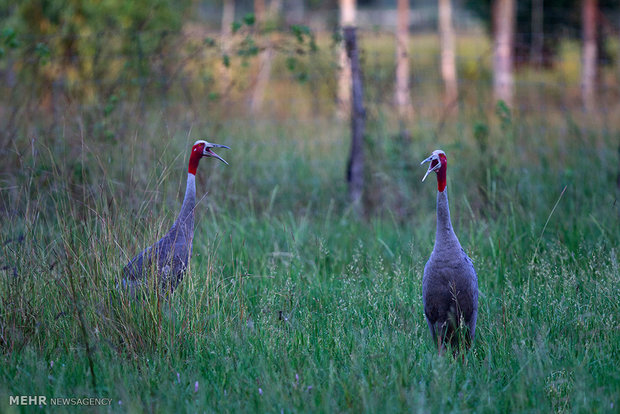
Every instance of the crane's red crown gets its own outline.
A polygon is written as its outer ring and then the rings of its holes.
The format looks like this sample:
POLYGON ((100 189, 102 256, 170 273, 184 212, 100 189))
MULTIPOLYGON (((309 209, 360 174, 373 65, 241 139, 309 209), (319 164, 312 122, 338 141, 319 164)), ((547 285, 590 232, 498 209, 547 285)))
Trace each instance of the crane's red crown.
POLYGON ((214 144, 204 140, 198 140, 193 144, 190 156, 188 171, 191 174, 195 175, 199 162, 202 157, 213 157, 218 159, 228 165, 228 163, 216 153, 212 151, 212 148, 225 148, 229 149, 229 147, 224 145, 218 144, 214 144))
POLYGON ((425 180, 429 173, 435 171, 437 175, 438 189, 439 192, 443 192, 446 186, 447 158, 445 152, 441 150, 435 150, 428 158, 420 163, 423 164, 427 162, 431 162, 428 169, 422 180, 423 181, 425 180))

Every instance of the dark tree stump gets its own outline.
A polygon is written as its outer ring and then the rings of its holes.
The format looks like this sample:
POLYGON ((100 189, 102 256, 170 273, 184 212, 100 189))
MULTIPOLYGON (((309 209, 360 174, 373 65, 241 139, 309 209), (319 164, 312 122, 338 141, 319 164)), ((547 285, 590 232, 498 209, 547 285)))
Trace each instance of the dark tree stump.
POLYGON ((362 200, 363 195, 364 175, 364 157, 363 144, 365 129, 365 120, 366 114, 363 103, 363 90, 361 70, 359 59, 359 53, 356 38, 356 31, 355 27, 348 26, 343 29, 345 45, 351 68, 352 84, 352 92, 351 97, 352 101, 351 124, 351 150, 348 162, 347 173, 347 179, 349 187, 349 198, 357 213, 361 216, 364 212, 362 200))

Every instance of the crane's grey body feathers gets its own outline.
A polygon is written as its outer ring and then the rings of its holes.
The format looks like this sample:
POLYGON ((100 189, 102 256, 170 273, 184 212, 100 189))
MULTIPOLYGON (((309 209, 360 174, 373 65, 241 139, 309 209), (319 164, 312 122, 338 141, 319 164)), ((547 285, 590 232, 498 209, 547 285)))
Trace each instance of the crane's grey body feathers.
POLYGON ((128 288, 133 296, 139 288, 146 285, 150 275, 154 284, 158 285, 162 292, 172 292, 181 281, 188 267, 192 251, 192 244, 194 232, 194 211, 196 200, 195 176, 188 173, 187 185, 184 199, 180 214, 168 232, 154 244, 145 249, 130 261, 123 270, 123 287, 128 288))
POLYGON ((437 200, 437 224, 435 245, 430 257, 425 266, 423 280, 423 305, 426 318, 435 343, 442 343, 450 342, 454 349, 458 344, 458 329, 461 319, 468 328, 465 337, 467 343, 474 339, 478 308, 478 287, 477 276, 471 260, 462 248, 452 227, 447 196, 447 191, 438 191, 437 200))
POLYGON ((166 235, 154 244, 144 250, 129 262, 123 270, 122 288, 129 289, 134 297, 138 289, 150 283, 160 288, 164 292, 172 292, 181 281, 188 267, 192 251, 192 244, 194 233, 194 211, 196 204, 196 191, 195 176, 200 159, 204 157, 213 157, 228 165, 224 159, 214 152, 213 148, 230 148, 224 145, 211 143, 204 140, 197 140, 192 147, 189 160, 186 190, 180 214, 166 235))

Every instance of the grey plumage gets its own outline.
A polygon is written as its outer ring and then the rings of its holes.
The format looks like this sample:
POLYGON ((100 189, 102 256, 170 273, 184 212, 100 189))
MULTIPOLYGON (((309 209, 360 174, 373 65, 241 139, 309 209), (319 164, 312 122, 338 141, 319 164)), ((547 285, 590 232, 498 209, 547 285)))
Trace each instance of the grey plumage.
POLYGON ((149 280, 149 272, 152 272, 153 283, 158 285, 163 292, 172 292, 181 281, 188 266, 192 251, 192 245, 194 233, 194 211, 196 198, 195 175, 188 174, 186 191, 180 214, 168 232, 158 241, 144 250, 131 260, 123 269, 123 285, 128 288, 133 296, 137 289, 149 280))
POLYGON ((428 325, 434 340, 440 347, 449 342, 455 350, 459 344, 459 327, 462 321, 467 328, 464 335, 465 347, 469 345, 474 338, 478 311, 478 285, 477 276, 472 262, 463 249, 454 231, 451 223, 448 199, 445 187, 445 155, 442 151, 443 157, 443 181, 443 191, 437 191, 437 221, 435 245, 428 261, 425 265, 422 290, 424 311, 428 325))
POLYGON ((145 249, 135 257, 124 267, 122 284, 123 288, 128 289, 131 295, 135 296, 138 290, 149 282, 153 284, 153 288, 158 288, 164 293, 173 291, 181 281, 189 265, 193 245, 194 229, 194 211, 196 203, 196 191, 195 176, 199 161, 203 157, 214 157, 227 164, 225 160, 211 150, 215 147, 230 148, 224 145, 214 144, 200 140, 194 143, 190 157, 185 195, 180 213, 170 229, 161 239, 151 246, 145 249))

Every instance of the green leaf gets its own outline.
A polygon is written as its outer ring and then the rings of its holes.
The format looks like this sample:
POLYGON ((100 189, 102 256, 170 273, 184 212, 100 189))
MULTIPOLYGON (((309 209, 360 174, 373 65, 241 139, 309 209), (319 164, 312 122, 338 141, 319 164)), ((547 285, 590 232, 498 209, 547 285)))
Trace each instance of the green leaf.
POLYGON ((242 24, 238 22, 234 21, 231 26, 233 34, 234 33, 235 33, 241 28, 242 24))
POLYGON ((204 42, 207 47, 214 47, 216 45, 216 41, 212 37, 208 37, 204 39, 204 42))
POLYGON ((247 13, 243 18, 244 23, 249 26, 250 26, 254 25, 255 21, 255 17, 254 13, 247 13))
POLYGON ((308 73, 306 72, 299 72, 297 76, 297 80, 299 83, 303 83, 307 82, 308 78, 308 73))
POLYGON ((335 44, 339 44, 343 39, 342 34, 339 30, 335 30, 332 34, 332 42, 335 44))
POLYGON ((294 71, 297 63, 297 59, 294 57, 291 56, 286 59, 286 66, 289 71, 294 71))
POLYGON ((476 121, 473 126, 473 134, 476 141, 481 152, 484 153, 486 150, 488 142, 489 130, 488 125, 484 122, 480 121, 476 121))
POLYGON ((46 44, 39 42, 35 47, 34 53, 35 51, 35 53, 39 58, 43 64, 47 63, 48 60, 50 56, 50 52, 49 48, 46 44))
POLYGON ((317 44, 314 36, 312 36, 310 42, 310 51, 313 52, 317 52, 318 50, 318 46, 317 44))
POLYGON ((290 29, 293 34, 297 39, 299 43, 303 43, 304 41, 304 36, 312 37, 312 35, 311 31, 309 27, 305 25, 299 25, 293 24, 295 25, 291 25, 290 29))
POLYGON ((512 116, 510 107, 503 100, 499 100, 496 105, 496 115, 500 118, 502 127, 503 130, 505 130, 512 125, 512 116))
POLYGON ((118 102, 118 97, 114 94, 110 96, 106 105, 104 108, 104 116, 108 116, 113 112, 116 107, 118 102))
POLYGON ((237 53, 240 56, 248 57, 249 56, 253 56, 258 55, 259 49, 255 42, 253 38, 248 35, 243 41, 240 46, 240 48, 237 53))
POLYGON ((4 43, 11 48, 15 48, 19 46, 19 41, 17 37, 17 35, 14 29, 10 28, 5 28, 2 32, 1 37, 4 37, 4 43))
POLYGON ((228 54, 224 54, 222 57, 222 62, 226 68, 230 67, 230 56, 228 54))

